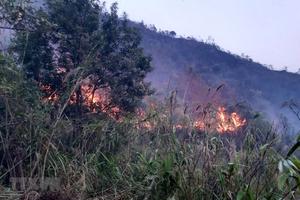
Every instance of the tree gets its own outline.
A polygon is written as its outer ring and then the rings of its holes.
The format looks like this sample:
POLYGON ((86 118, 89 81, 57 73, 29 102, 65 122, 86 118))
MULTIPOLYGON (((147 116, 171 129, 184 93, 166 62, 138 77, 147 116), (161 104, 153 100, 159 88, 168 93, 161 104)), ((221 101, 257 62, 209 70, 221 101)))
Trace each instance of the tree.
POLYGON ((22 66, 28 77, 36 80, 45 95, 45 99, 54 104, 61 103, 68 101, 68 108, 76 114, 88 111, 112 113, 123 113, 133 111, 144 96, 151 93, 149 84, 144 81, 145 76, 151 69, 150 63, 151 59, 143 54, 143 50, 139 46, 141 39, 136 30, 128 26, 128 21, 126 17, 119 18, 117 14, 117 4, 113 4, 111 8, 110 13, 105 10, 102 4, 94 0, 46 0, 46 7, 35 11, 30 20, 28 20, 23 25, 27 31, 18 32, 12 49, 18 54, 19 62, 22 66), (69 94, 65 93, 69 90, 69 94))

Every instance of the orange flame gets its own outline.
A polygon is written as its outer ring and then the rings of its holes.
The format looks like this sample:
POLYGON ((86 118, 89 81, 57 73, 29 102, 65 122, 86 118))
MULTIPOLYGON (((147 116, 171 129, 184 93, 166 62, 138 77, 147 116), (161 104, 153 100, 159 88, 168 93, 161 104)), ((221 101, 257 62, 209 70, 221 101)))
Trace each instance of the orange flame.
POLYGON ((193 127, 199 130, 203 131, 208 129, 212 130, 216 130, 219 133, 224 134, 222 133, 235 132, 237 131, 246 124, 246 119, 243 119, 240 115, 235 112, 230 113, 227 113, 225 107, 219 107, 215 117, 213 118, 215 119, 207 119, 210 123, 205 124, 204 120, 198 119, 194 122, 193 127))
POLYGON ((246 119, 242 119, 236 112, 234 112, 229 115, 226 113, 226 109, 223 107, 219 107, 218 110, 217 115, 218 125, 216 129, 219 133, 231 132, 235 132, 236 131, 240 128, 244 126, 246 123, 246 119))
MULTIPOLYGON (((121 111, 119 107, 111 105, 111 90, 109 86, 101 88, 95 88, 95 86, 89 78, 86 78, 80 85, 79 91, 80 95, 80 102, 91 112, 101 112, 105 113, 112 118, 118 120, 118 121, 123 120, 119 118, 121 111)), ((212 130, 216 131, 220 133, 236 132, 237 131, 246 124, 246 119, 243 119, 237 112, 227 113, 225 107, 220 106, 217 111, 216 116, 212 117, 211 115, 208 119, 197 119, 192 125, 193 128, 203 131, 206 130, 212 130)), ((40 90, 45 93, 45 98, 44 96, 43 101, 52 103, 53 104, 57 103, 60 97, 57 91, 53 89, 50 85, 40 84, 40 90)), ((144 128, 148 130, 153 130, 155 127, 155 123, 151 122, 146 118, 146 114, 144 110, 138 109, 136 113, 139 119, 137 126, 139 128, 144 128)), ((68 103, 71 105, 77 104, 79 100, 77 94, 74 92, 71 96, 68 103)), ((63 74, 67 72, 66 68, 59 67, 55 70, 57 74, 63 74)), ((190 127, 190 126, 178 123, 173 126, 177 129, 182 129, 190 127)), ((156 107, 154 103, 149 103, 149 108, 154 108, 156 107)))
POLYGON ((54 103, 58 101, 59 100, 59 96, 56 91, 52 89, 50 85, 44 85, 40 84, 40 90, 45 93, 46 93, 46 95, 42 100, 45 102, 49 102, 54 103))
MULTIPOLYGON (((173 125, 174 128, 178 130, 191 128, 191 127, 201 131, 216 131, 221 134, 228 133, 232 133, 237 131, 241 128, 246 124, 246 119, 242 118, 237 112, 227 113, 225 107, 219 107, 216 113, 216 115, 208 117, 204 119, 198 119, 194 121, 194 123, 190 126, 186 124, 182 124, 179 122, 173 125)), ((136 114, 139 118, 139 122, 137 122, 137 128, 140 128, 139 129, 143 128, 147 130, 153 130, 156 126, 146 118, 146 113, 145 111, 141 109, 137 109, 136 114)))
POLYGON ((194 122, 193 127, 200 130, 204 130, 206 126, 205 125, 205 124, 202 120, 198 120, 194 122))
MULTIPOLYGON (((111 105, 110 88, 108 87, 100 88, 96 89, 94 85, 93 85, 88 78, 81 83, 80 88, 80 97, 83 105, 87 107, 90 112, 102 112, 107 114, 111 117, 117 119, 121 111, 119 107, 111 105)), ((40 84, 40 90, 45 93, 45 97, 43 99, 44 102, 49 102, 53 104, 57 103, 59 99, 59 95, 55 89, 54 91, 50 85, 46 85, 40 84)), ((69 105, 73 105, 77 103, 78 102, 78 98, 76 92, 74 92, 70 97, 69 101, 69 105)))

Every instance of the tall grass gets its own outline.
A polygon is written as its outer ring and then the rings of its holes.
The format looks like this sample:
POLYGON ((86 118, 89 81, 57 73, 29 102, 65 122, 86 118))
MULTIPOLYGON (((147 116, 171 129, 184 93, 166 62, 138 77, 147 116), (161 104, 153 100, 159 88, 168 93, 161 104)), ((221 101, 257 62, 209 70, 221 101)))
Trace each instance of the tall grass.
MULTIPOLYGON (((57 121, 53 120, 53 105, 47 105, 40 102, 41 98, 34 85, 23 78, 21 72, 9 61, 2 58, 0 73, 0 120, 0 156, 1 166, 0 170, 1 192, 5 197, 11 186, 9 179, 13 177, 29 177, 34 178, 57 177, 61 178, 61 186, 59 190, 54 192, 31 188, 28 184, 22 192, 23 199, 84 199, 92 198, 103 199, 168 199, 172 200, 213 199, 265 199, 296 198, 296 190, 293 185, 287 184, 292 170, 299 173, 292 165, 284 165, 288 172, 284 174, 278 170, 278 164, 283 158, 280 149, 280 134, 269 124, 258 117, 249 117, 247 126, 233 135, 221 135, 216 132, 199 131, 192 126, 191 119, 186 115, 176 116, 176 109, 183 109, 180 113, 185 113, 184 108, 178 108, 173 97, 149 109, 142 120, 137 116, 127 116, 121 122, 117 122, 104 115, 94 114, 89 114, 80 119, 72 119, 64 115, 57 121), (179 130, 174 128, 175 120, 187 126, 179 130), (143 126, 146 121, 154 125, 150 129, 143 126)), ((19 192, 13 190, 11 197, 19 192)))

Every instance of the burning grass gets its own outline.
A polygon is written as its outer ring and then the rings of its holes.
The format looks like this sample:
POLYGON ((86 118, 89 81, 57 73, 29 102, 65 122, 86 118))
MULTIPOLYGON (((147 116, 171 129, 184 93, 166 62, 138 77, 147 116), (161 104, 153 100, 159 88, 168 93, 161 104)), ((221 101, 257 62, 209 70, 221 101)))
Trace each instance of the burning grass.
MULTIPOLYGON (((189 118, 194 122, 188 125, 181 122, 172 122, 172 126, 176 129, 184 129, 193 128, 202 132, 217 132, 221 134, 232 133, 232 134, 236 133, 246 125, 247 120, 240 115, 237 111, 232 112, 228 112, 224 106, 216 105, 212 106, 209 102, 209 104, 200 106, 198 105, 196 109, 189 113, 183 112, 176 113, 176 115, 190 115, 189 118), (204 109, 199 109, 201 107, 204 109)), ((105 113, 113 119, 118 121, 122 121, 121 110, 118 106, 112 104, 111 93, 111 88, 107 85, 103 85, 100 89, 93 84, 93 77, 83 79, 80 83, 79 86, 70 96, 68 103, 70 105, 83 105, 90 113, 105 113)), ((156 124, 152 123, 150 118, 145 114, 148 109, 157 109, 158 105, 153 102, 147 102, 146 109, 138 108, 135 113, 138 118, 138 123, 137 127, 151 130, 155 129, 156 124)), ((40 89, 44 94, 43 101, 48 103, 55 104, 59 103, 60 96, 59 92, 49 85, 40 83, 40 89)), ((66 76, 67 70, 64 68, 57 68, 55 73, 58 75, 66 76)), ((176 102, 176 96, 170 96, 170 102, 176 102)), ((165 117, 167 117, 168 113, 165 113, 165 117)), ((170 105, 172 107, 179 105, 170 105)), ((171 116, 175 118, 179 116, 171 116)), ((219 87, 215 90, 218 91, 219 87)))
POLYGON ((246 119, 242 119, 242 117, 238 114, 235 112, 233 112, 229 114, 226 113, 226 109, 224 107, 220 107, 218 108, 217 117, 218 121, 217 130, 219 133, 232 132, 234 132, 238 130, 239 128, 243 127, 246 123, 246 119))
MULTIPOLYGON (((278 199, 284 197, 295 199, 299 198, 292 182, 281 178, 290 177, 290 172, 296 174, 294 166, 289 169, 288 174, 279 174, 277 166, 281 156, 278 146, 279 135, 267 122, 244 114, 241 109, 215 105, 203 105, 195 110, 173 105, 168 102, 150 103, 148 107, 139 110, 137 115, 127 116, 118 121, 108 117, 99 119, 98 114, 93 118, 84 117, 75 121, 66 115, 54 121, 47 107, 40 106, 39 96, 27 90, 26 82, 17 83, 13 82, 0 93, 0 121, 1 143, 0 147, 1 165, 0 172, 1 182, 1 195, 6 196, 5 191, 11 192, 11 189, 2 189, 11 187, 9 180, 12 177, 27 177, 36 178, 57 177, 61 179, 60 191, 47 193, 29 187, 23 192, 25 199, 31 194, 46 198, 51 197, 60 198, 61 194, 72 194, 73 199, 86 199, 93 198, 113 200, 118 199, 151 199, 155 200, 164 199, 186 200, 201 199, 278 199), (218 127, 225 131, 220 134, 218 127), (20 92, 24 95, 20 99, 20 92), (237 128, 231 132, 232 127, 237 128), (16 88, 10 90, 6 88, 16 88)), ((87 94, 84 98, 89 106, 99 102, 106 102, 99 97, 95 97, 90 95, 93 88, 85 86, 83 88, 87 94)), ((285 170, 288 162, 283 162, 285 170)))
MULTIPOLYGON (((217 132, 220 134, 236 134, 241 130, 246 127, 247 121, 246 119, 236 112, 227 112, 225 106, 220 106, 216 107, 211 107, 207 113, 207 109, 203 110, 199 110, 199 108, 196 112, 184 113, 179 111, 171 117, 178 119, 171 122, 173 127, 178 130, 189 129, 194 129, 200 132, 210 133, 217 132), (179 120, 183 118, 188 118, 191 123, 185 123, 184 120, 179 120)), ((139 124, 139 128, 142 128, 150 130, 154 130, 157 125, 151 119, 154 115, 147 115, 145 110, 141 109, 137 109, 136 114, 139 120, 138 119, 139 124)), ((158 111, 159 110, 161 111, 160 118, 168 118, 168 111, 165 111, 159 106, 152 103, 148 112, 158 111)), ((183 108, 179 108, 179 109, 185 109, 183 108)))
MULTIPOLYGON (((215 131, 221 134, 230 133, 236 133, 242 128, 246 125, 246 119, 236 112, 228 112, 224 106, 219 106, 216 108, 214 108, 207 113, 207 110, 197 111, 197 116, 192 118, 193 122, 191 126, 193 128, 203 132, 213 132, 215 131)), ((120 114, 121 110, 116 106, 111 106, 110 89, 108 86, 101 88, 97 88, 93 85, 89 79, 85 79, 85 80, 81 82, 78 92, 74 92, 70 97, 68 104, 71 105, 75 105, 80 103, 84 106, 91 112, 95 113, 100 112, 108 114, 111 118, 116 120, 121 121, 120 114)), ((139 123, 137 127, 146 129, 151 130, 155 129, 156 125, 151 122, 151 117, 146 116, 146 110, 152 109, 158 109, 158 105, 149 102, 146 109, 138 108, 135 113, 139 119, 138 121, 139 123)), ((41 85, 39 89, 45 93, 44 102, 54 104, 58 103, 59 99, 59 94, 48 85, 41 85)), ((178 122, 172 125, 177 129, 186 129, 190 127, 181 123, 182 122, 178 122)), ((165 118, 167 115, 165 113, 165 118)))

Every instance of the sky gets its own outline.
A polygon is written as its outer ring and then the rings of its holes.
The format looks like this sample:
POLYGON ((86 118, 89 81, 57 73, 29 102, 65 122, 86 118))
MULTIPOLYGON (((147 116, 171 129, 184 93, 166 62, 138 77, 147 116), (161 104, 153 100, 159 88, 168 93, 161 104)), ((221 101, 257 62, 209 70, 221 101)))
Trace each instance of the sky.
POLYGON ((263 64, 272 65, 274 69, 281 70, 287 67, 288 71, 296 72, 300 67, 300 0, 106 0, 107 7, 114 2, 118 2, 120 15, 125 11, 131 20, 139 22, 143 21, 146 25, 154 24, 158 29, 165 30, 174 31, 179 35, 187 37, 190 36, 206 41, 209 37, 214 39, 214 42, 222 48, 238 55, 244 54, 249 56, 254 60, 263 64))

